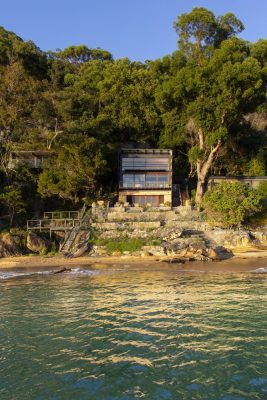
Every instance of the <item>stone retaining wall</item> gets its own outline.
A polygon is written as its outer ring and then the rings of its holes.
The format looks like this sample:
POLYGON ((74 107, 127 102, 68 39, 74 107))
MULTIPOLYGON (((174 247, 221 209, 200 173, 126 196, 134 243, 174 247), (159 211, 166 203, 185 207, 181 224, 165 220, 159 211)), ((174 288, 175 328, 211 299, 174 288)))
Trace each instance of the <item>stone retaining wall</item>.
POLYGON ((96 229, 102 230, 118 230, 118 231, 130 229, 138 229, 142 230, 153 229, 159 228, 161 225, 161 221, 142 221, 138 222, 134 221, 135 222, 110 222, 96 223, 92 223, 92 227, 96 229))

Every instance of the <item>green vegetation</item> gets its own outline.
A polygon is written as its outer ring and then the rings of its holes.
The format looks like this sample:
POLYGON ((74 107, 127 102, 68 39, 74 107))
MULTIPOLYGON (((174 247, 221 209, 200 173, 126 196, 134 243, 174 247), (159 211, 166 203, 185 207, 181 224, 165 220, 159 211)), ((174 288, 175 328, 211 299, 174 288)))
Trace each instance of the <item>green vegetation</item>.
POLYGON ((11 185, 5 187, 3 193, 0 194, 0 202, 2 203, 8 214, 10 223, 10 228, 12 227, 13 223, 14 216, 17 214, 20 214, 25 212, 25 202, 23 201, 21 191, 15 187, 11 185))
POLYGON ((111 253, 115 252, 119 252, 122 253, 127 251, 128 252, 132 252, 139 251, 141 250, 143 246, 157 246, 161 244, 160 240, 156 239, 130 239, 126 237, 122 237, 120 240, 104 239, 99 239, 95 238, 95 239, 90 241, 90 243, 95 245, 98 246, 105 246, 106 250, 111 253))
POLYGON ((260 190, 253 190, 247 185, 240 183, 235 183, 225 182, 217 185, 210 191, 206 192, 202 200, 202 204, 204 207, 207 214, 208 220, 212 225, 220 226, 229 228, 234 227, 238 227, 249 217, 255 214, 263 209, 263 204, 264 196, 260 190))
MULTIPOLYGON (((131 142, 173 149, 174 159, 174 176, 185 176, 191 179, 190 187, 196 186, 195 202, 199 205, 204 192, 205 182, 209 174, 240 175, 265 175, 267 170, 267 104, 266 100, 267 78, 267 40, 261 39, 255 43, 249 43, 237 37, 244 28, 242 22, 230 13, 217 17, 207 9, 199 7, 177 18, 174 27, 178 35, 178 50, 160 59, 143 63, 125 58, 115 60, 107 50, 89 48, 83 45, 73 46, 54 52, 43 52, 31 41, 25 42, 14 33, 0 27, 0 173, 1 219, 5 218, 12 225, 21 225, 31 214, 39 215, 43 210, 79 208, 83 202, 89 204, 95 199, 112 197, 117 188, 117 158, 120 148, 131 142), (51 160, 47 162, 42 170, 34 170, 21 163, 11 170, 8 165, 10 153, 15 150, 45 150, 51 152, 51 160)), ((3 221, 0 228, 7 228, 8 222, 3 221)))
POLYGON ((144 245, 145 245, 145 241, 141 239, 126 239, 118 241, 116 239, 115 241, 111 239, 98 239, 100 240, 96 240, 95 245, 101 246, 105 246, 106 250, 109 252, 118 252, 122 253, 126 251, 132 252, 141 250, 144 245))

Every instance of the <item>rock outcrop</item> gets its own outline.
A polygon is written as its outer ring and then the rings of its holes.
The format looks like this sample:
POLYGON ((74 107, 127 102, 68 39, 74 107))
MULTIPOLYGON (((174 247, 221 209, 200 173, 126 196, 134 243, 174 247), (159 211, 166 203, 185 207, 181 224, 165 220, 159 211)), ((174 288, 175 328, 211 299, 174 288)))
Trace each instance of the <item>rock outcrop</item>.
POLYGON ((12 235, 8 233, 5 233, 0 235, 0 257, 6 257, 22 255, 23 253, 22 249, 18 242, 19 242, 19 240, 16 236, 12 236, 12 235))
POLYGON ((27 243, 26 245, 28 249, 34 253, 43 254, 44 254, 49 250, 50 246, 50 242, 46 239, 37 235, 36 233, 32 232, 28 232, 27 237, 27 243))

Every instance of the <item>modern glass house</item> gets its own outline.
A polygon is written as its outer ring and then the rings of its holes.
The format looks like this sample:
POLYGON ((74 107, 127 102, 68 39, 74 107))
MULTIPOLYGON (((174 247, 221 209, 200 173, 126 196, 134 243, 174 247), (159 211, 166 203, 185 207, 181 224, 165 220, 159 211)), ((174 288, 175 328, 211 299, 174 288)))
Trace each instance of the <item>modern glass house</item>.
POLYGON ((172 151, 164 149, 123 149, 120 154, 119 163, 119 201, 128 203, 131 205, 150 205, 155 207, 162 205, 172 205, 172 151))

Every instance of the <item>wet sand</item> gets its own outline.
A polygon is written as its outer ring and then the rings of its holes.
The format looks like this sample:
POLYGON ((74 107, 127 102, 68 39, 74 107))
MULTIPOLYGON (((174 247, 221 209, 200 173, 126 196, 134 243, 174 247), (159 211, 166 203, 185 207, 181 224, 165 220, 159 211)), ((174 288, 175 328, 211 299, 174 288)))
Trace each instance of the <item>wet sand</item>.
POLYGON ((122 257, 91 257, 87 256, 76 258, 65 258, 61 256, 48 257, 44 256, 24 256, 4 258, 0 259, 0 270, 10 270, 47 269, 56 270, 64 267, 68 268, 80 266, 97 269, 111 268, 115 265, 120 265, 126 268, 135 269, 148 269, 158 270, 163 268, 168 269, 174 269, 184 271, 198 271, 218 273, 249 272, 258 268, 267 268, 267 250, 237 249, 232 258, 222 261, 200 262, 194 261, 183 264, 163 262, 163 258, 165 261, 167 257, 156 257, 152 256, 146 257, 120 256, 122 257))

